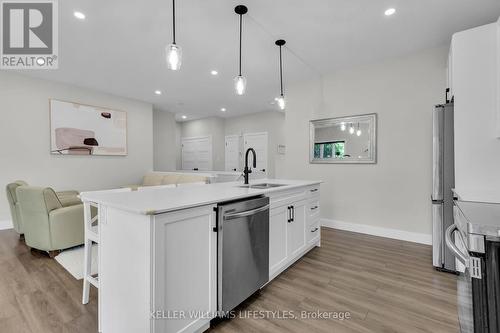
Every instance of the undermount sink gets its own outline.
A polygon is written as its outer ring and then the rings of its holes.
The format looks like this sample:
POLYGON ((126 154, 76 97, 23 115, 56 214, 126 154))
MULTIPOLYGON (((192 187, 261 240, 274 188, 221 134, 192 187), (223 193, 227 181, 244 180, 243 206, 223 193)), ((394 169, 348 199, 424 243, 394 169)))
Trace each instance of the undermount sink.
POLYGON ((257 184, 238 186, 242 188, 263 189, 272 188, 286 186, 286 184, 281 184, 263 183, 259 183, 261 184, 257 184))

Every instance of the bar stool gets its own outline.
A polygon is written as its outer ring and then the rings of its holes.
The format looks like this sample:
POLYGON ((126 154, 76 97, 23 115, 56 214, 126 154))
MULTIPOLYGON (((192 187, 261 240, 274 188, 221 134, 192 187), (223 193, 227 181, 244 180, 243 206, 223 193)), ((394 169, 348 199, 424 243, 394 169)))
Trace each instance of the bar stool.
MULTIPOLYGON (((91 283, 94 287, 99 288, 98 274, 96 277, 92 276, 92 250, 93 244, 99 244, 98 220, 99 218, 99 205, 96 203, 88 201, 83 201, 84 209, 84 256, 83 279, 83 288, 82 303, 87 304, 89 300, 90 288, 91 283), (96 214, 92 216, 94 212, 96 214)), ((131 192, 131 188, 122 188, 118 189, 98 191, 92 192, 107 193, 131 192)))

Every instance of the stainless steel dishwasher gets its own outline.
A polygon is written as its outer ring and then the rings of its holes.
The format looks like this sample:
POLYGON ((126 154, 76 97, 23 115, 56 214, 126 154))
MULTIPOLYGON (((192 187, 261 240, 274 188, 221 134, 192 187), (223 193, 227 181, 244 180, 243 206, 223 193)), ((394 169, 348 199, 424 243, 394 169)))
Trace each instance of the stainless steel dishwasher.
POLYGON ((256 197, 246 200, 220 204, 217 209, 218 255, 218 311, 223 313, 232 310, 268 282, 269 276, 269 197, 256 197))

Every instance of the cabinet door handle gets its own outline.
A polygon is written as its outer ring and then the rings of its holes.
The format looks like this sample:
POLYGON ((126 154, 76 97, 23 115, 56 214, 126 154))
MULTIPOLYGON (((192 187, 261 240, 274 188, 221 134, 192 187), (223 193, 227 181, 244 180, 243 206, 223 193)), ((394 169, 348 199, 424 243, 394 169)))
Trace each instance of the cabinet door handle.
POLYGON ((291 217, 291 206, 288 206, 287 209, 288 210, 287 213, 287 218, 289 224, 292 220, 291 217))
POLYGON ((317 227, 314 229, 310 231, 313 233, 319 230, 319 228, 317 227))
POLYGON ((319 190, 317 189, 311 189, 310 192, 316 192, 319 190))
POLYGON ((319 208, 318 206, 315 206, 310 208, 311 210, 315 210, 319 208))

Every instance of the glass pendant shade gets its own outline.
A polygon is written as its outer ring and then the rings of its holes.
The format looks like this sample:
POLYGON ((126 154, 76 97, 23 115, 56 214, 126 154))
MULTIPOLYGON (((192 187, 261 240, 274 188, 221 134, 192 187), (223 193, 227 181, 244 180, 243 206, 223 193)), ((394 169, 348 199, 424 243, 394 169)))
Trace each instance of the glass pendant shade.
POLYGON ((346 129, 346 124, 345 123, 341 123, 340 129, 342 130, 340 131, 345 131, 346 129))
POLYGON ((361 136, 362 132, 362 131, 358 129, 356 132, 357 137, 358 136, 361 136))
POLYGON ((352 134, 354 134, 355 130, 353 126, 351 125, 349 129, 349 133, 352 134))
POLYGON ((235 86, 235 90, 237 94, 237 95, 241 95, 245 94, 246 88, 246 78, 240 75, 234 79, 235 86))
POLYGON ((181 66, 182 60, 182 48, 174 43, 169 45, 166 48, 166 57, 168 68, 171 70, 179 70, 181 66))
POLYGON ((277 103, 280 110, 285 110, 286 105, 284 96, 282 94, 281 96, 277 98, 277 103))

